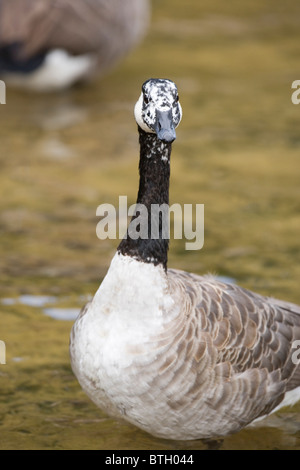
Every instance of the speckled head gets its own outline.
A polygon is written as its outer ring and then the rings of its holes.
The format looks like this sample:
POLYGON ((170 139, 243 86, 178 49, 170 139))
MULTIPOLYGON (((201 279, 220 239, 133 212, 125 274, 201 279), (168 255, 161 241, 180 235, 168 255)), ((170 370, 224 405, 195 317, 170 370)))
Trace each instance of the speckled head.
POLYGON ((166 142, 173 142, 176 137, 175 129, 178 125, 182 117, 182 110, 179 101, 177 88, 174 82, 168 79, 148 79, 142 86, 142 92, 135 106, 134 112, 136 121, 140 128, 147 133, 155 133, 159 140, 166 142))

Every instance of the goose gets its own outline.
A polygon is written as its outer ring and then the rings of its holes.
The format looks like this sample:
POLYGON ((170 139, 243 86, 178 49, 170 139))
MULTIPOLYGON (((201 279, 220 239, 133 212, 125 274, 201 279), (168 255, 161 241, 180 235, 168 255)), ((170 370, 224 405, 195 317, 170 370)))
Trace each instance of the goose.
POLYGON ((0 0, 0 75, 6 83, 12 86, 43 92, 61 90, 69 87, 75 83, 106 72, 113 66, 140 41, 148 26, 150 9, 148 0, 45 0, 37 2, 36 0, 0 0))
MULTIPOLYGON (((235 284, 222 282, 211 275, 202 276, 166 267, 169 238, 162 238, 161 225, 158 239, 130 237, 130 226, 137 222, 138 209, 128 225, 127 234, 120 242, 106 275, 92 300, 83 308, 72 328, 70 336, 70 355, 72 369, 82 388, 94 403, 108 414, 120 418, 157 437, 176 440, 211 439, 227 436, 266 416, 283 406, 295 404, 300 398, 300 367, 295 355, 300 336, 300 306, 260 295, 235 284)), ((137 201, 151 211, 151 204, 169 204, 170 159, 172 143, 176 137, 176 128, 181 120, 182 112, 175 83, 168 79, 149 79, 143 84, 141 94, 135 106, 134 113, 138 128, 140 148, 139 172, 140 177, 137 201)), ((151 235, 151 216, 146 222, 151 235)))

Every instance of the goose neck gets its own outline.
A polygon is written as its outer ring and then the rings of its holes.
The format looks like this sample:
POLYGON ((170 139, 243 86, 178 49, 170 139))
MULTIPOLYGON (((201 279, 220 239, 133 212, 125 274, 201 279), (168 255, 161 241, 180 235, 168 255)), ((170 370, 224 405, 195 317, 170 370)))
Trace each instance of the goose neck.
POLYGON ((118 250, 122 254, 131 256, 140 261, 155 264, 155 265, 162 264, 165 269, 167 268, 167 256, 169 241, 168 221, 169 211, 169 190, 171 143, 164 142, 158 139, 155 133, 147 133, 139 128, 140 155, 139 168, 140 179, 137 200, 136 212, 131 221, 125 237, 119 245, 118 250), (139 237, 135 238, 137 234, 136 227, 140 230, 139 237))

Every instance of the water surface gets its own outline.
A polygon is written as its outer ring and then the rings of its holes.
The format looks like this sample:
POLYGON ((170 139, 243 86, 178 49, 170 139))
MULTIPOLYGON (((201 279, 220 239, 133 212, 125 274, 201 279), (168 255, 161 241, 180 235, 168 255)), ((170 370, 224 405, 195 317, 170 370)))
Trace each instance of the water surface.
MULTIPOLYGON (((119 67, 101 81, 57 95, 35 95, 7 90, 7 104, 0 107, 0 202, 1 206, 0 221, 0 295, 1 301, 0 339, 6 343, 6 365, 0 365, 0 449, 202 449, 207 447, 200 441, 178 443, 154 438, 128 424, 108 417, 94 406, 81 390, 70 368, 68 352, 69 334, 74 316, 96 290, 104 275, 118 243, 114 240, 99 241, 96 236, 96 207, 105 202, 117 205, 119 195, 127 195, 129 204, 134 204, 137 190, 138 141, 132 110, 142 83, 148 77, 169 77, 177 83, 184 114, 172 152, 171 203, 205 203, 205 244, 199 252, 185 251, 184 240, 171 241, 169 266, 199 273, 209 272, 232 279, 243 286, 261 293, 300 303, 299 288, 300 269, 299 242, 300 216, 300 107, 291 103, 291 83, 299 77, 300 29, 300 4, 296 1, 251 2, 191 1, 187 4, 178 0, 155 0, 153 4, 153 18, 148 37, 119 67)), ((221 449, 300 449, 300 405, 281 411, 269 419, 224 440, 221 449)))

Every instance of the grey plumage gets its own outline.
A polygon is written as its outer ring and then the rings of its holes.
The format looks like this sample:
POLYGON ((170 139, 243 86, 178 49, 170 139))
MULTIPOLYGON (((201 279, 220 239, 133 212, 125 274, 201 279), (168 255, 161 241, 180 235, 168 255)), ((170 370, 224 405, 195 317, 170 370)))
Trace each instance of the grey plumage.
POLYGON ((293 341, 300 338, 300 307, 293 304, 262 296, 232 284, 222 283, 210 277, 203 277, 175 270, 168 270, 169 287, 175 298, 185 311, 184 322, 180 331, 181 338, 176 353, 185 357, 185 364, 189 364, 189 369, 183 369, 187 375, 194 374, 194 384, 189 378, 190 388, 185 391, 183 398, 177 401, 176 406, 180 407, 193 402, 193 406, 199 409, 205 393, 206 414, 210 409, 213 415, 217 414, 220 421, 224 420, 224 431, 227 423, 226 416, 230 410, 231 427, 230 432, 237 431, 255 419, 270 413, 283 399, 285 393, 300 385, 300 367, 292 361, 293 341))
POLYGON ((97 58, 97 74, 102 73, 112 66, 126 54, 140 40, 147 30, 149 18, 149 0, 10 0, 0 0, 0 49, 9 45, 17 45, 16 59, 25 61, 36 55, 56 49, 62 49, 73 55, 94 54, 97 58))

